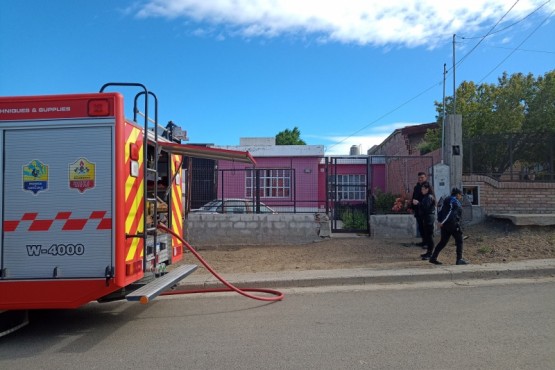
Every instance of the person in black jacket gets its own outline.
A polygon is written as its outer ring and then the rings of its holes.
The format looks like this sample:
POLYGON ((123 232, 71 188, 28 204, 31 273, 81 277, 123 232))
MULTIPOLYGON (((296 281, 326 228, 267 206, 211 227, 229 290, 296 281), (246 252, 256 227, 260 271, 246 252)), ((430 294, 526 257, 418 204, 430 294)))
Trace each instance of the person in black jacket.
POLYGON ((428 262, 438 265, 443 264, 437 260, 439 254, 448 242, 451 236, 454 236, 456 247, 456 265, 465 265, 469 263, 462 258, 463 250, 463 236, 461 227, 462 213, 462 206, 461 201, 463 197, 462 191, 457 188, 453 188, 451 192, 451 196, 446 198, 443 203, 441 210, 438 214, 438 225, 441 230, 441 239, 435 248, 428 262))
POLYGON ((434 247, 434 243, 433 236, 434 230, 436 202, 433 189, 429 182, 426 181, 421 184, 422 197, 418 206, 418 211, 422 221, 423 238, 428 251, 420 256, 423 260, 427 260, 431 257, 434 247))
POLYGON ((417 244, 419 246, 425 248, 426 242, 424 239, 423 220, 419 212, 419 204, 423 196, 421 190, 422 183, 427 182, 427 176, 425 172, 418 172, 418 180, 417 184, 413 188, 412 200, 412 204, 411 208, 412 208, 414 212, 414 216, 416 219, 418 231, 422 239, 422 242, 417 244))

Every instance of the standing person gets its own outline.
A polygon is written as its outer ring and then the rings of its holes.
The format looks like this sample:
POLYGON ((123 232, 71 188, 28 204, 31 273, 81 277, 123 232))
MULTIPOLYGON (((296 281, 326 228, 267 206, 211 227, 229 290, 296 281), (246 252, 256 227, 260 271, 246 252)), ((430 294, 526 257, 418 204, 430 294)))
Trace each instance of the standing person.
POLYGON ((457 188, 453 188, 451 192, 451 196, 446 198, 443 203, 441 210, 438 214, 438 224, 441 230, 441 240, 435 248, 428 262, 438 265, 443 264, 437 260, 439 254, 448 242, 451 236, 454 236, 456 247, 456 265, 465 265, 469 263, 462 258, 463 250, 463 236, 461 227, 462 211, 462 206, 461 201, 463 197, 462 191, 457 188))
POLYGON ((428 260, 432 255, 434 244, 433 236, 434 230, 436 201, 433 189, 429 182, 426 181, 421 184, 422 197, 419 203, 419 213, 422 220, 423 230, 423 239, 427 248, 427 252, 420 257, 424 260, 428 260))
POLYGON ((418 181, 413 190, 412 199, 412 208, 414 212, 414 216, 416 219, 418 231, 422 239, 422 242, 417 244, 418 246, 425 247, 426 244, 424 238, 423 226, 423 222, 422 218, 419 213, 419 204, 423 196, 421 190, 422 183, 427 182, 427 175, 423 172, 418 172, 418 181))

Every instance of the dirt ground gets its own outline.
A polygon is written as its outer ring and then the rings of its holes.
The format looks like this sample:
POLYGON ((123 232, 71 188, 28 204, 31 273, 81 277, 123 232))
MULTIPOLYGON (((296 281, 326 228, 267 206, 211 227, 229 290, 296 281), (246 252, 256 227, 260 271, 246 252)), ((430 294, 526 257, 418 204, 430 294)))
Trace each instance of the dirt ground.
MULTIPOLYGON (((420 255, 425 251, 416 244, 420 239, 377 239, 362 235, 358 236, 335 234, 331 237, 314 243, 298 245, 282 245, 213 247, 197 248, 197 252, 219 273, 239 273, 356 268, 374 268, 385 269, 410 267, 433 268, 430 263, 421 260, 420 255)), ((464 232, 468 237, 464 242, 464 258, 473 264, 500 263, 521 260, 555 258, 555 226, 516 227, 509 220, 492 221, 465 227, 464 232)), ((453 238, 437 258, 445 264, 455 264, 455 247, 453 238)), ((185 263, 198 263, 192 253, 188 252, 185 263)), ((195 274, 205 274, 210 273, 199 264, 199 268, 195 274)), ((437 234, 434 239, 436 244, 440 240, 437 234)))

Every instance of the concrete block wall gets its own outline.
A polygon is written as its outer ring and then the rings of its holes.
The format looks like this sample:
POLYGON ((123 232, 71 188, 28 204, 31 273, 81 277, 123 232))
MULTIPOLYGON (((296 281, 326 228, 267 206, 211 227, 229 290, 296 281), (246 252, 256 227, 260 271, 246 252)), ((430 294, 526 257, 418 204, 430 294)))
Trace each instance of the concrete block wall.
POLYGON ((370 233, 372 237, 381 238, 412 238, 417 236, 417 227, 415 218, 413 215, 405 214, 387 214, 383 215, 370 215, 370 233))
POLYGON ((313 214, 210 214, 190 213, 185 223, 185 233, 186 239, 192 246, 207 246, 216 247, 221 246, 302 244, 317 241, 329 235, 329 221, 313 214))
POLYGON ((525 214, 555 214, 555 183, 546 183, 529 181, 509 182, 500 182, 486 176, 478 175, 462 176, 462 181, 464 186, 479 186, 480 205, 486 214, 506 213, 525 214))

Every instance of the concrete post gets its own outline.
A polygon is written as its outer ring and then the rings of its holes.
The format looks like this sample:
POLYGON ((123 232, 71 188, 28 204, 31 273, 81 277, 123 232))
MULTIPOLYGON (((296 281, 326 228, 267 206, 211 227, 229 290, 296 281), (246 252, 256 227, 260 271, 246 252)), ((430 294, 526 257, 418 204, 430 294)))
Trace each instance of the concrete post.
POLYGON ((444 162, 450 167, 450 181, 451 187, 457 187, 462 190, 462 173, 463 157, 462 134, 462 116, 457 114, 458 115, 446 115, 445 126, 445 137, 444 162))

